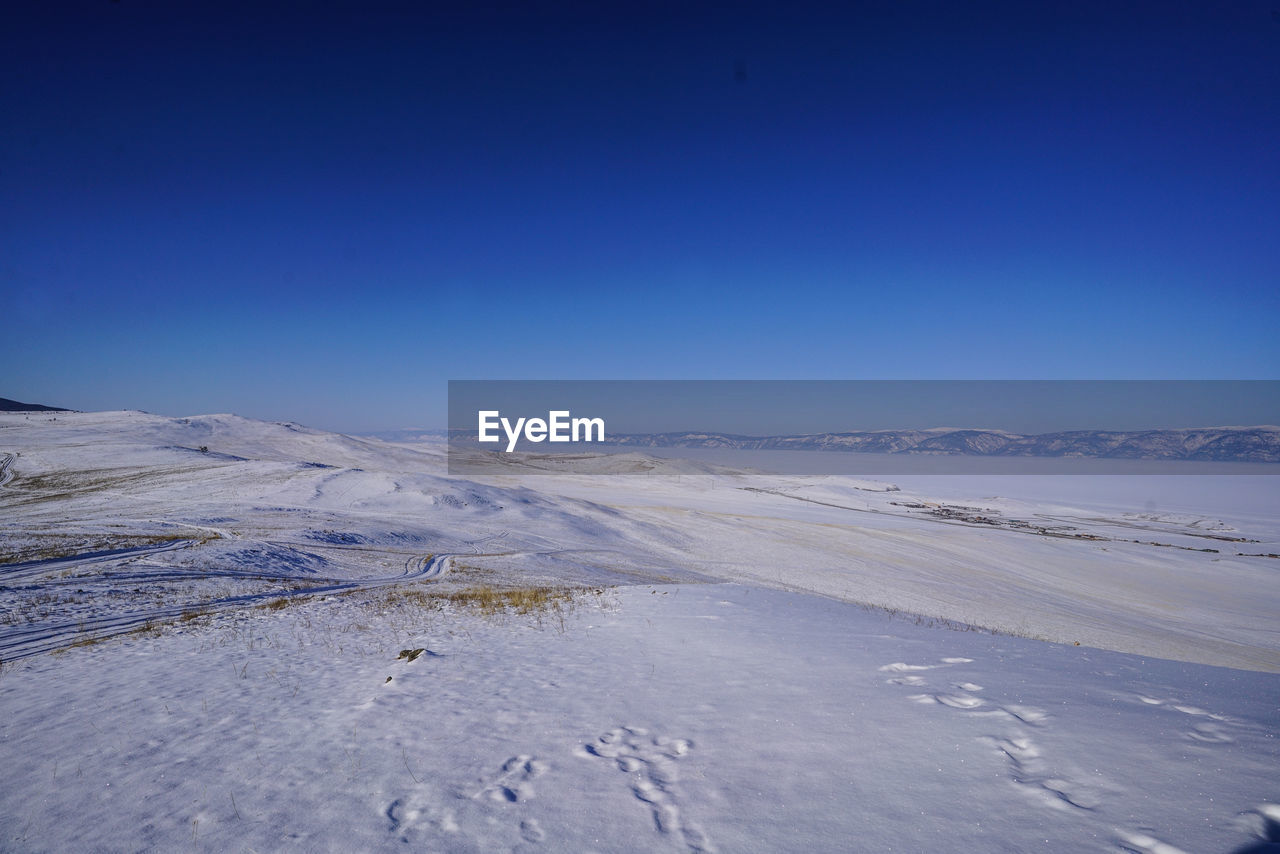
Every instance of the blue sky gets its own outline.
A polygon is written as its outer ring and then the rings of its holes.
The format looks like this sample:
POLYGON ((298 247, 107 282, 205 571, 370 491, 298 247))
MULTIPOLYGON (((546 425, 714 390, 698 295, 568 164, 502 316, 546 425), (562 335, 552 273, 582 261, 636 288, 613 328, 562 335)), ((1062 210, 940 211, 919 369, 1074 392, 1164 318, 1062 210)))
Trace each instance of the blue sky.
POLYGON ((0 294, 4 308, 0 396, 85 409, 139 408, 172 414, 224 411, 351 431, 442 424, 447 379, 1277 378, 1280 307, 1280 17, 1268 3, 856 3, 834 13, 822 4, 606 4, 170 3, 123 0, 9 8, 0 37, 0 294))

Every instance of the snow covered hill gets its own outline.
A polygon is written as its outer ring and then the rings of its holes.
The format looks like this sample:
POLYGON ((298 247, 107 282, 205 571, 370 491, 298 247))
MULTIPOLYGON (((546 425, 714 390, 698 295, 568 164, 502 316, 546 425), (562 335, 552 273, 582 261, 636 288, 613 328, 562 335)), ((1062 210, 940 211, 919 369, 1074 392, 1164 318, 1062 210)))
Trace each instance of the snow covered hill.
POLYGON ((915 477, 888 484, 833 477, 764 477, 634 455, 600 462, 602 475, 447 477, 441 437, 390 443, 223 415, 173 418, 129 412, 0 415, 0 767, 0 849, 24 851, 111 850, 763 851, 1043 851, 1232 852, 1280 840, 1280 768, 1279 487, 1272 477, 915 477), (656 475, 609 477, 619 463, 656 475))
POLYGON ((0 397, 0 412, 35 412, 39 411, 48 412, 55 412, 68 411, 61 408, 38 404, 24 403, 10 399, 0 397))

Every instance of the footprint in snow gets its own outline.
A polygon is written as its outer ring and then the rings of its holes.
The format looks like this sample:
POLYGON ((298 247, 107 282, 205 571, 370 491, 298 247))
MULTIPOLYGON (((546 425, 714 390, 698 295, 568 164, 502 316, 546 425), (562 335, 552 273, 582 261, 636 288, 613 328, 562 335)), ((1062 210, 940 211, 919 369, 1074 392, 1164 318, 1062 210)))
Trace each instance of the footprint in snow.
POLYGON ((925 665, 896 662, 884 665, 877 669, 881 672, 904 673, 937 669, 952 665, 967 663, 971 663, 974 659, 956 657, 941 658, 942 663, 925 665))
MULTIPOLYGON (((985 736, 981 739, 993 744, 1007 760, 1011 779, 1022 789, 1044 804, 1059 809, 1095 810, 1103 802, 1103 789, 1079 774, 1067 774, 1046 764, 1037 745, 1021 726, 1039 726, 1049 718, 1048 712, 1033 706, 1018 704, 995 705, 976 695, 983 690, 983 686, 967 681, 952 683, 953 691, 910 694, 907 699, 925 705, 935 705, 957 710, 975 718, 1002 719, 1014 725, 1016 731, 1004 737, 985 736)), ((880 671, 901 674, 888 680, 891 684, 919 687, 926 684, 925 679, 914 672, 972 662, 966 658, 944 658, 941 665, 915 665, 898 662, 880 667, 880 671)))
POLYGON ((985 701, 980 698, 967 694, 949 694, 941 693, 939 694, 926 694, 912 695, 907 699, 924 704, 938 704, 963 710, 975 709, 985 705, 985 701))
POLYGON ((1186 735, 1191 739, 1206 743, 1223 744, 1235 741, 1221 726, 1211 723, 1203 723, 1197 725, 1186 735))
POLYGON ((894 662, 880 667, 878 671, 883 672, 904 673, 916 671, 923 671, 935 669, 942 665, 916 665, 899 662, 894 662))
POLYGON ((1117 828, 1115 832, 1120 842, 1121 851, 1133 852, 1133 854, 1188 854, 1184 850, 1164 842, 1146 833, 1138 831, 1127 831, 1117 828))
POLYGON ((1249 847, 1244 849, 1245 854, 1280 851, 1280 804, 1264 803, 1241 814, 1234 823, 1238 829, 1254 837, 1257 841, 1249 847))
POLYGON ((612 760, 618 769, 629 776, 633 795, 648 807, 652 814, 656 830, 663 835, 681 839, 691 852, 709 854, 715 850, 703 831, 693 823, 682 818, 677 801, 678 768, 675 761, 689 753, 694 745, 688 739, 650 736, 647 730, 639 727, 618 727, 602 735, 594 741, 583 746, 578 755, 612 760))
POLYGON ((1008 704, 1001 707, 1000 711, 1012 717, 1025 724, 1036 725, 1046 720, 1050 716, 1043 710, 1032 706, 1008 704))
POLYGON ((1207 718, 1207 721, 1194 724, 1191 730, 1186 733, 1186 737, 1204 743, 1218 744, 1233 743, 1234 739, 1222 724, 1230 724, 1229 718, 1198 707, 1192 706, 1175 699, 1161 699, 1139 694, 1135 698, 1143 704, 1172 710, 1196 718, 1207 718))
POLYGON ((939 705, 971 713, 975 716, 1003 718, 1027 725, 1038 726, 1049 717, 1048 713, 1035 707, 1023 705, 1011 704, 990 708, 984 699, 965 692, 954 693, 928 693, 911 695, 906 699, 925 705, 939 705))
POLYGON ((1007 760, 1012 781, 1045 804, 1055 808, 1072 808, 1089 811, 1099 808, 1103 801, 1103 792, 1099 787, 1081 779, 1078 775, 1065 775, 1054 771, 1042 757, 1041 749, 1030 736, 1024 733, 1018 733, 1005 738, 984 737, 983 740, 995 746, 1007 760))
POLYGON ((536 819, 530 818, 521 821, 520 830, 522 838, 531 843, 538 843, 545 840, 546 835, 539 825, 536 819))
POLYGON ((415 793, 392 802, 384 812, 390 823, 389 830, 405 843, 416 842, 421 835, 455 834, 459 832, 459 826, 452 810, 425 796, 415 793))
MULTIPOLYGON (((926 705, 935 704, 988 716, 1006 717, 1025 724, 1036 725, 1048 718, 1046 711, 1031 706, 1011 704, 990 708, 986 700, 973 695, 983 690, 983 686, 967 681, 954 684, 956 692, 928 693, 911 695, 906 699, 926 705)), ((924 687, 927 683, 925 678, 908 672, 937 668, 945 665, 911 665, 898 662, 880 667, 880 672, 906 673, 886 680, 890 684, 912 687, 924 687)), ((942 661, 949 663, 969 663, 972 659, 947 658, 942 661)))
POLYGON ((514 803, 531 799, 534 795, 532 781, 546 772, 547 768, 546 764, 528 755, 518 755, 508 759, 504 764, 499 775, 475 794, 473 799, 486 798, 494 801, 514 803))
POLYGON ((1139 694, 1135 697, 1141 702, 1147 705, 1159 706, 1167 708, 1192 716, 1209 718, 1218 721, 1227 721, 1228 718, 1182 702, 1175 699, 1158 699, 1139 694))

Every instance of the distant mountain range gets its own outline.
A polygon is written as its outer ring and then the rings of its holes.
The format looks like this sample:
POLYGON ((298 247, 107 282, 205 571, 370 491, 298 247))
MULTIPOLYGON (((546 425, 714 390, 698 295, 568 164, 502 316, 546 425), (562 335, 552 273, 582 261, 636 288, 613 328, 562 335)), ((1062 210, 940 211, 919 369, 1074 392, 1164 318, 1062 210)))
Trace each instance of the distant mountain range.
POLYGON ((1263 426, 1129 431, 1080 430, 1028 435, 994 430, 966 429, 896 430, 757 437, 705 432, 677 432, 653 434, 611 434, 607 440, 612 444, 639 447, 727 448, 732 449, 829 451, 886 454, 1122 459, 1280 462, 1280 427, 1263 426))
POLYGON ((12 412, 13 411, 71 411, 64 408, 35 404, 24 403, 4 398, 0 398, 0 411, 12 412))

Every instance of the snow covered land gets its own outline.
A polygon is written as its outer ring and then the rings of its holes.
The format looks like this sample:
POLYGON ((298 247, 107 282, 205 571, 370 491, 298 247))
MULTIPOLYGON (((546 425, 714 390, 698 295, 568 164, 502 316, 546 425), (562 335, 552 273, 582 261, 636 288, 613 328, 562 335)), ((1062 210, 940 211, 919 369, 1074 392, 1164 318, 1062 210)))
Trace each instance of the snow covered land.
POLYGON ((600 460, 600 471, 641 470, 628 476, 507 474, 448 477, 441 440, 386 442, 222 415, 172 419, 140 413, 0 413, 0 850, 11 851, 1004 851, 1257 852, 1280 849, 1280 477, 1270 476, 907 477, 886 481, 737 474, 692 462, 633 454, 600 460))

